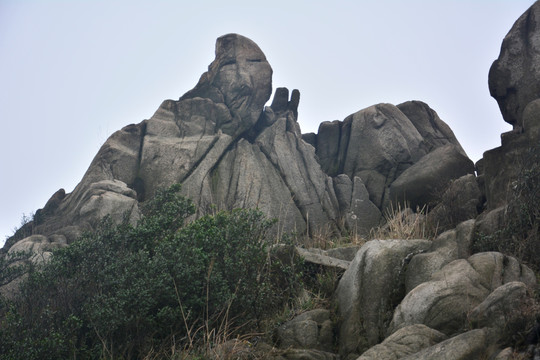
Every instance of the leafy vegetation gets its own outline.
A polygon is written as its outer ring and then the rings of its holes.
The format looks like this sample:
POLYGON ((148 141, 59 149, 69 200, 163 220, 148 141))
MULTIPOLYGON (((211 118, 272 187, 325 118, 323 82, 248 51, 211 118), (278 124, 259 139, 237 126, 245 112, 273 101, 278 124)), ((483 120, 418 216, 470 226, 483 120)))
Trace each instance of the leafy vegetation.
POLYGON ((233 332, 241 326, 243 332, 256 331, 262 317, 277 309, 292 296, 297 286, 294 262, 284 263, 271 255, 267 233, 273 223, 256 210, 239 210, 217 213, 186 224, 186 219, 195 212, 193 204, 178 194, 180 187, 176 185, 159 193, 144 209, 145 217, 134 227, 126 221, 118 225, 106 218, 93 233, 88 233, 68 247, 56 250, 48 263, 31 268, 16 298, 12 300, 3 299, 0 305, 0 359, 134 359, 157 353, 160 358, 174 358, 174 354, 196 352, 202 344, 211 347, 213 339, 233 332))
POLYGON ((498 251, 514 256, 534 268, 537 272, 540 271, 540 205, 540 147, 531 147, 522 157, 520 164, 520 171, 515 180, 510 187, 511 194, 506 211, 503 227, 489 234, 477 234, 473 246, 473 252, 488 251, 498 251))

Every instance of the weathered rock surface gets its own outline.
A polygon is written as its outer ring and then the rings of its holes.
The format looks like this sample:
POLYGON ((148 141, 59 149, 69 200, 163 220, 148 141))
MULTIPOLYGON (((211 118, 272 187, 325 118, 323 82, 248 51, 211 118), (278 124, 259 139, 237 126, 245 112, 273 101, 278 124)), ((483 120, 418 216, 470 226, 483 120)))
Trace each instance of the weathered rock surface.
POLYGON ((340 343, 340 355, 346 355, 353 353, 360 354, 372 346, 377 344, 385 338, 386 328, 390 320, 394 306, 398 303, 404 295, 404 274, 405 260, 408 255, 425 250, 430 247, 430 241, 424 240, 371 240, 360 248, 351 264, 340 280, 336 293, 339 315, 342 320, 339 331, 340 343))
POLYGON ((334 335, 332 322, 330 318, 330 311, 323 309, 317 309, 303 313, 279 327, 278 332, 279 346, 282 348, 309 349, 320 350, 327 352, 332 352, 333 348, 333 341, 334 335))
POLYGON ((516 281, 522 282, 528 286, 535 286, 536 280, 533 271, 521 264, 515 259, 496 252, 475 254, 467 259, 461 259, 453 261, 434 274, 430 281, 422 283, 409 292, 395 310, 388 332, 390 334, 402 327, 415 324, 423 324, 440 331, 449 336, 460 332, 467 323, 468 314, 477 306, 486 299, 488 295, 498 287, 509 282, 516 281))
POLYGON ((388 337, 382 343, 372 347, 361 355, 357 360, 395 360, 400 359, 408 355, 415 354, 421 350, 434 345, 446 339, 447 336, 438 331, 431 329, 425 325, 417 324, 400 329, 388 337))
POLYGON ((540 97, 540 69, 538 65, 540 61, 540 40, 538 36, 540 29, 540 5, 537 1, 524 14, 519 17, 503 40, 500 54, 491 67, 489 74, 489 87, 491 95, 497 100, 502 114, 505 121, 518 128, 523 126, 522 116, 525 108, 530 102, 540 97))
POLYGON ((437 148, 425 156, 416 163, 405 170, 390 186, 390 194, 391 200, 403 204, 407 204, 413 209, 427 205, 436 204, 440 199, 441 195, 447 187, 450 180, 459 178, 465 175, 474 173, 474 163, 467 157, 455 146, 455 145, 452 144, 437 148))
POLYGON ((42 235, 32 235, 18 242, 9 249, 8 254, 13 254, 23 252, 29 252, 33 255, 28 259, 35 263, 40 263, 44 262, 52 255, 52 251, 59 248, 67 246, 66 238, 62 236, 54 236, 50 238, 42 235))
POLYGON ((443 231, 454 228, 457 224, 470 219, 476 219, 482 206, 482 195, 476 177, 472 174, 468 174, 450 182, 448 186, 441 196, 440 201, 428 214, 428 223, 433 226, 443 231))
POLYGON ((304 137, 316 146, 318 158, 324 171, 337 179, 345 173, 350 179, 359 177, 365 186, 371 201, 379 210, 384 211, 391 201, 406 199, 415 203, 415 207, 433 200, 433 196, 425 198, 431 188, 433 192, 438 188, 442 187, 450 180, 465 174, 474 172, 474 165, 467 157, 449 127, 439 118, 437 114, 424 103, 417 101, 412 101, 395 106, 388 104, 379 104, 360 111, 348 117, 343 121, 324 122, 320 125, 318 135, 304 137), (407 169, 419 163, 409 174, 409 178, 414 176, 414 184, 421 180, 419 187, 428 186, 428 191, 421 192, 410 184, 404 187, 403 179, 395 185, 394 194, 389 193, 392 185, 407 169), (432 152, 438 154, 427 157, 432 152), (440 147, 446 149, 437 151, 440 147))
POLYGON ((423 360, 442 359, 463 360, 489 358, 493 350, 489 346, 497 342, 497 338, 491 329, 484 328, 469 331, 456 336, 420 351, 412 355, 407 356, 401 359, 408 360, 423 360))
POLYGON ((382 219, 382 215, 379 209, 371 201, 369 197, 369 193, 361 179, 355 176, 353 182, 346 174, 341 174, 333 178, 334 191, 336 195, 341 217, 345 222, 347 228, 361 236, 365 236, 369 234, 369 230, 379 225, 382 219))
POLYGON ((296 121, 299 93, 296 89, 289 100, 288 89, 278 89, 272 107, 263 108, 270 97, 272 70, 260 48, 250 40, 234 33, 218 38, 216 46, 216 57, 195 88, 176 101, 166 99, 151 118, 136 125, 129 125, 112 135, 99 151, 77 188, 58 202, 42 224, 35 227, 36 234, 63 234, 70 243, 84 230, 89 230, 104 215, 111 214, 116 221, 127 210, 133 222, 139 217, 138 203, 152 197, 157 190, 179 182, 183 184, 183 192, 197 204, 201 215, 212 205, 225 209, 244 207, 257 207, 270 216, 280 219, 281 232, 315 230, 320 226, 336 228, 339 212, 332 181, 319 167, 313 147, 303 141, 296 121))
MULTIPOLYGON (((31 226, 34 234, 64 236, 69 244, 84 231, 91 230, 104 215, 111 215, 116 222, 127 216, 133 224, 140 218, 139 204, 153 197, 158 189, 182 182, 182 192, 196 203, 199 216, 216 206, 220 209, 257 207, 269 216, 280 220, 277 233, 292 232, 314 234, 318 232, 337 233, 345 228, 364 237, 383 220, 381 214, 390 201, 389 186, 408 168, 439 148, 451 145, 464 158, 464 153, 452 132, 425 103, 410 102, 399 105, 381 104, 359 111, 341 122, 323 123, 319 134, 304 142, 297 120, 300 92, 277 88, 271 106, 264 107, 272 93, 272 70, 260 48, 251 40, 236 34, 228 34, 217 39, 215 58, 194 88, 177 100, 165 100, 151 118, 135 125, 129 125, 113 134, 101 148, 81 181, 72 193, 57 192, 39 213, 41 218, 31 226)), ((448 181, 445 175, 455 176, 449 172, 437 177, 437 181, 448 181)), ((7 242, 7 250, 17 240, 7 242)))
POLYGON ((386 189, 402 172, 426 154, 427 150, 422 137, 410 120, 395 106, 388 104, 379 104, 360 111, 348 117, 342 122, 337 121, 321 123, 317 138, 317 155, 324 171, 332 177, 342 173, 348 175, 352 179, 356 176, 360 177, 365 185, 370 195, 370 200, 380 209, 386 197, 386 189))
MULTIPOLYGON (((216 57, 193 90, 176 100, 165 100, 150 119, 115 132, 98 152, 80 183, 70 195, 59 189, 36 215, 36 220, 25 228, 35 232, 30 237, 8 239, 3 252, 31 251, 31 262, 46 261, 54 249, 66 246, 108 214, 116 222, 126 218, 134 224, 141 216, 139 205, 164 187, 182 182, 184 194, 196 202, 200 216, 214 205, 221 209, 255 207, 280 220, 278 232, 314 233, 323 228, 337 234, 344 226, 364 236, 381 221, 383 212, 395 201, 412 207, 428 205, 433 209, 428 218, 446 230, 432 242, 425 240, 372 240, 360 248, 321 250, 281 246, 275 255, 291 260, 298 254, 314 264, 345 270, 336 292, 339 314, 339 350, 342 358, 379 359, 474 359, 497 354, 494 345, 531 320, 529 288, 537 285, 534 273, 515 259, 496 252, 470 255, 473 234, 497 230, 502 224, 515 181, 526 166, 527 149, 538 150, 540 134, 540 25, 540 6, 538 1, 517 21, 504 40, 499 59, 494 62, 489 75, 490 92, 498 102, 505 119, 515 130, 502 136, 502 146, 486 152, 477 167, 480 177, 474 178, 475 169, 450 129, 427 104, 415 100, 398 105, 378 104, 352 114, 343 121, 323 122, 317 134, 301 134, 297 121, 300 92, 277 88, 271 106, 264 107, 272 94, 272 70, 263 52, 253 41, 233 33, 217 39, 216 57), (472 221, 483 206, 488 210, 472 221)), ((334 330, 329 310, 313 310, 297 317, 277 330, 282 350, 260 343, 255 348, 271 359, 337 359, 334 349, 334 330)), ((220 345, 215 357, 250 358, 253 354, 247 341, 235 340, 220 345)), ((7 296, 16 285, 14 281, 0 289, 7 296)))
POLYGON ((429 250, 423 253, 415 255, 408 264, 405 279, 406 292, 408 293, 417 286, 430 280, 433 274, 449 263, 457 259, 462 259, 470 257, 470 248, 474 230, 475 220, 469 220, 458 225, 455 229, 449 230, 439 235, 433 242, 429 250))
POLYGON ((530 289, 522 282, 513 281, 515 282, 509 282, 498 287, 481 303, 473 309, 469 316, 469 321, 479 328, 486 327, 498 329, 502 338, 508 340, 519 331, 531 327, 534 321, 534 311, 532 307, 533 303, 531 296, 527 293, 530 289))
POLYGON ((423 138, 424 142, 427 146, 427 151, 430 152, 436 148, 445 146, 452 143, 464 156, 465 152, 458 141, 450 127, 439 118, 438 114, 425 103, 420 101, 409 101, 396 106, 400 111, 407 116, 423 138))
POLYGON ((314 264, 321 265, 325 267, 331 268, 335 268, 343 270, 349 269, 350 261, 345 260, 334 257, 329 255, 326 251, 318 249, 305 249, 301 247, 296 247, 296 250, 299 256, 303 258, 307 262, 314 264))
POLYGON ((484 190, 486 197, 487 209, 491 211, 506 205, 513 196, 513 188, 516 181, 520 179, 523 172, 538 162, 540 123, 540 70, 537 64, 540 62, 540 27, 538 23, 540 19, 540 3, 536 2, 517 20, 504 39, 499 57, 492 65, 489 75, 489 87, 492 96, 497 100, 505 121, 513 125, 513 131, 501 135, 501 146, 485 152, 482 163, 484 190))

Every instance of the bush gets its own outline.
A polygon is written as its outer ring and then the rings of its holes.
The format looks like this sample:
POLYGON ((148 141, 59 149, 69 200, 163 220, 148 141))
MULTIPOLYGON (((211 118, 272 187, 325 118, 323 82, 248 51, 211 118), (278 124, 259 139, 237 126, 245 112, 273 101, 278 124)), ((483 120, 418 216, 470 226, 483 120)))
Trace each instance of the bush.
POLYGON ((519 162, 520 171, 511 185, 511 194, 506 211, 503 225, 500 229, 496 229, 490 234, 477 234, 472 247, 473 252, 488 251, 498 251, 510 254, 533 267, 536 271, 540 271, 540 208, 538 204, 540 204, 540 147, 532 147, 523 154, 519 162))
POLYGON ((29 359, 96 358, 141 358, 156 349, 188 348, 209 340, 209 334, 246 324, 246 329, 254 328, 261 317, 274 309, 292 294, 293 286, 282 289, 272 279, 294 278, 290 268, 270 261, 266 233, 273 222, 266 219, 261 212, 254 210, 238 210, 206 216, 185 226, 186 219, 195 212, 193 204, 178 194, 179 185, 159 193, 144 209, 145 215, 136 227, 125 222, 117 226, 106 218, 93 233, 88 233, 68 247, 55 251, 49 263, 30 272, 21 287, 19 296, 12 302, 4 301, 1 307, 0 346, 0 359, 22 358, 29 359))

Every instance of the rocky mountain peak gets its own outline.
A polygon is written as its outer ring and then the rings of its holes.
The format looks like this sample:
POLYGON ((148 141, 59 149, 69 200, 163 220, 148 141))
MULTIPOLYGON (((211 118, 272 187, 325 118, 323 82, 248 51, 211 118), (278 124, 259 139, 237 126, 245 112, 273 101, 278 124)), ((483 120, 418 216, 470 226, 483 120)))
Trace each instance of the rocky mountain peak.
POLYGON ((490 93, 497 101, 505 121, 517 128, 523 127, 522 117, 525 107, 532 101, 540 97, 540 84, 538 80, 540 76, 540 40, 538 29, 540 25, 540 3, 536 2, 518 19, 503 40, 499 57, 492 65, 489 72, 489 85, 490 93))
POLYGON ((215 59, 209 66, 207 72, 203 74, 195 88, 181 97, 180 101, 198 97, 211 99, 214 103, 221 103, 228 107, 231 114, 231 121, 221 125, 221 130, 225 133, 234 136, 248 129, 255 124, 265 103, 269 100, 272 92, 272 69, 265 56, 257 44, 245 37, 237 34, 229 34, 218 38, 216 44, 215 59))
MULTIPOLYGON (((34 233, 46 236, 61 236, 70 244, 83 230, 91 230, 102 217, 109 214, 118 222, 127 215, 135 223, 140 216, 139 204, 153 197, 157 190, 181 182, 183 194, 196 202, 199 217, 211 209, 258 208, 272 218, 278 218, 281 232, 293 231, 313 235, 322 229, 336 233, 349 229, 365 235, 383 220, 382 214, 396 203, 406 201, 419 206, 436 202, 436 193, 452 179, 474 172, 474 168, 450 129, 426 103, 410 102, 399 105, 379 104, 357 112, 344 120, 322 123, 318 134, 303 136, 297 121, 300 91, 276 88, 272 105, 265 107, 272 93, 272 69, 261 49, 252 40, 237 34, 227 34, 217 39, 214 59, 195 87, 177 100, 165 100, 150 119, 123 128, 112 135, 101 148, 81 181, 73 192, 55 200, 55 206, 44 212, 39 224, 32 227, 34 233)), ((11 239, 5 247, 11 246, 18 239, 11 239)))

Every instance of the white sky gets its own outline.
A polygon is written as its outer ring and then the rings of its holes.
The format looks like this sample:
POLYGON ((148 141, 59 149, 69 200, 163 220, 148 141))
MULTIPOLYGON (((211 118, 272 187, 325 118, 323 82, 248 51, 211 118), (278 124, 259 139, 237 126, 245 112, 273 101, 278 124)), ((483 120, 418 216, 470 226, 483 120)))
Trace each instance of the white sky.
POLYGON ((355 0, 190 1, 78 0, 64 1, 0 0, 0 118, 3 136, 0 142, 0 244, 20 223, 21 217, 43 207, 52 194, 61 187, 70 192, 80 180, 99 148, 113 132, 130 123, 137 123, 151 116, 164 99, 177 99, 193 87, 214 57, 215 38, 233 32, 249 37, 261 47, 274 71, 273 86, 300 90, 299 122, 303 132, 315 132, 322 121, 339 119, 373 104, 384 102, 396 104, 409 100, 421 100, 429 104, 452 129, 473 161, 480 159, 484 151, 500 145, 500 133, 511 129, 502 119, 495 101, 488 95, 487 76, 490 65, 498 56, 502 40, 515 21, 535 1, 531 0, 355 0))

